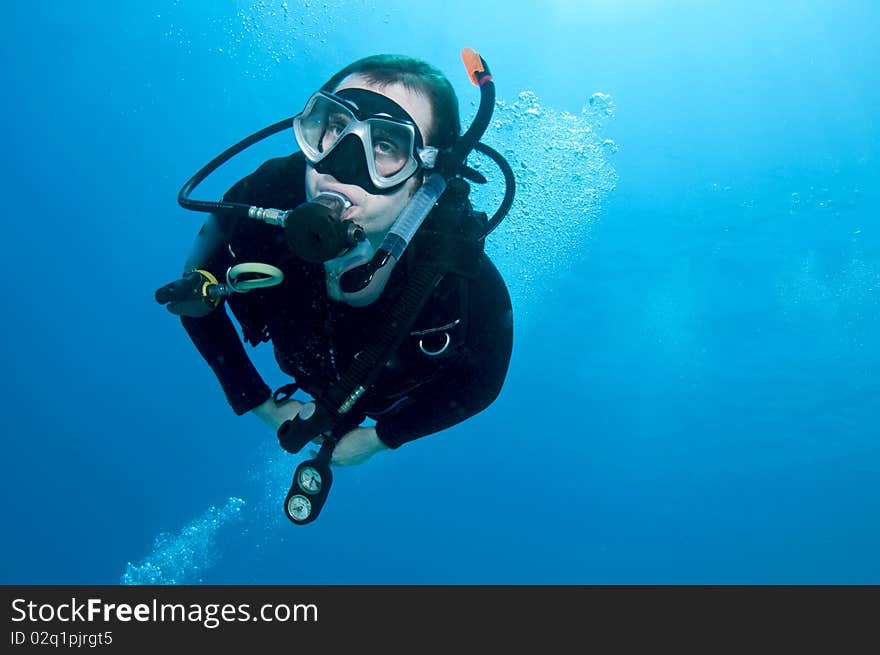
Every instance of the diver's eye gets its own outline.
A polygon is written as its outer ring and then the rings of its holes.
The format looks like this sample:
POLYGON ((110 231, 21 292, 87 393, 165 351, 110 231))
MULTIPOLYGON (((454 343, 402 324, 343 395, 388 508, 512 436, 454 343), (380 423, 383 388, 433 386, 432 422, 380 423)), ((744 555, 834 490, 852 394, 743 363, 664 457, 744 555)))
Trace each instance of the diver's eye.
POLYGON ((374 146, 377 154, 385 156, 395 156, 399 151, 398 146, 393 143, 389 141, 380 141, 374 144, 374 146))
POLYGON ((331 115, 328 119, 321 138, 318 149, 323 152, 331 147, 339 138, 341 134, 346 128, 348 121, 342 116, 331 115))
POLYGON ((388 140, 379 140, 373 142, 374 158, 377 173, 384 177, 389 177, 400 171, 406 163, 408 158, 404 151, 400 145, 388 140))
POLYGON ((327 118, 327 122, 326 133, 330 135, 338 136, 347 126, 350 121, 350 117, 342 113, 331 113, 327 118))
POLYGON ((331 119, 328 123, 325 135, 329 137, 337 136, 345 129, 345 125, 344 121, 331 119))
POLYGON ((406 147, 404 138, 400 135, 391 130, 382 128, 380 129, 374 129, 372 137, 374 153, 378 157, 394 159, 399 159, 406 156, 405 151, 406 147))

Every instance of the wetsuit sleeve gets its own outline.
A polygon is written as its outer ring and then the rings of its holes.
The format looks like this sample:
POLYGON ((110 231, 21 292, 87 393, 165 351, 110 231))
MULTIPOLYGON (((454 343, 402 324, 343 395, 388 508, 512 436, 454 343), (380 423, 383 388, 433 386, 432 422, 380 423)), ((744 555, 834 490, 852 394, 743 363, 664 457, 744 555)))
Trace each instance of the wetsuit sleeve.
MULTIPOLYGON (((215 374, 234 412, 239 416, 264 403, 271 395, 271 390, 261 377, 248 356, 232 322, 226 311, 226 302, 207 315, 199 318, 181 317, 182 324, 196 347, 215 374)), ((210 232, 203 228, 196 243, 194 254, 187 263, 188 269, 201 268, 209 271, 222 280, 232 260, 228 250, 229 236, 236 228, 232 225, 223 225, 221 229, 210 232), (199 243, 199 239, 208 239, 212 241, 207 244, 199 243)), ((254 190, 265 187, 269 164, 265 164, 252 175, 240 181, 224 195, 224 201, 235 202, 249 202, 254 190)), ((212 215, 212 220, 222 223, 226 219, 212 215)))
POLYGON ((502 278, 490 260, 483 256, 479 274, 471 284, 468 301, 468 332, 463 356, 441 375, 420 387, 410 395, 410 401, 390 415, 383 415, 376 423, 377 435, 384 444, 392 448, 453 426, 482 411, 492 403, 501 391, 507 372, 512 349, 513 330, 510 298, 502 278))
POLYGON ((181 317, 183 325, 202 356, 212 369, 221 385, 229 403, 236 414, 241 415, 255 408, 267 400, 271 394, 271 390, 264 382, 246 353, 233 324, 223 307, 219 307, 214 311, 202 318, 181 317))
MULTIPOLYGON (((260 405, 271 395, 271 391, 259 374, 248 356, 227 311, 225 302, 204 317, 196 318, 181 316, 181 322, 196 347, 215 374, 234 412, 241 415, 260 405)), ((228 241, 218 240, 206 261, 197 263, 197 267, 210 271, 219 279, 223 279, 223 273, 232 261, 227 247, 228 241)))

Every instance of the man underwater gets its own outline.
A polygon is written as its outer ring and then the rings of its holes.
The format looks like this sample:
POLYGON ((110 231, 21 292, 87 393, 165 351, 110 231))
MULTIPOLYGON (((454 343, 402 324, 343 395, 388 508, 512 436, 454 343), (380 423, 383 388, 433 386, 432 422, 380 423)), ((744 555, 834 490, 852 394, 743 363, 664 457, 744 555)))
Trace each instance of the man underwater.
POLYGON ((296 453, 306 439, 319 442, 334 433, 330 465, 358 465, 373 455, 455 425, 487 408, 499 394, 507 373, 512 347, 512 309, 505 283, 483 249, 487 215, 472 210, 464 177, 480 183, 482 176, 464 162, 480 135, 463 145, 456 92, 443 73, 422 60, 396 55, 375 55, 354 62, 331 77, 292 121, 299 153, 267 161, 223 195, 223 203, 254 207, 272 207, 284 212, 285 227, 214 212, 202 229, 181 279, 156 291, 156 299, 177 315, 203 358, 212 368, 237 416, 251 411, 277 432, 282 447, 296 453), (272 393, 251 362, 223 305, 228 305, 242 327, 245 343, 272 342, 278 367, 296 381, 272 393), (273 272, 271 285, 250 287, 230 276, 237 266, 257 261, 273 272), (434 267, 417 295, 411 288, 427 261, 434 267), (405 224, 419 202, 428 203, 415 229, 405 224), (299 388, 317 400, 306 404, 290 397, 299 388), (213 293, 225 280, 234 292, 213 293), (319 427, 310 431, 295 430, 310 421, 319 427), (313 418, 316 406, 324 419, 313 418), (360 425, 369 417, 375 425, 360 425))

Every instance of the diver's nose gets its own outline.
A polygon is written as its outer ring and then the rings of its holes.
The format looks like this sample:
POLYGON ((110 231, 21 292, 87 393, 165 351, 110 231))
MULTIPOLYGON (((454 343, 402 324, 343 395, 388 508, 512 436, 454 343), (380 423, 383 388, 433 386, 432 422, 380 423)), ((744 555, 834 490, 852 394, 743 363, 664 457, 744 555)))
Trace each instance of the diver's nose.
POLYGON ((349 134, 337 146, 334 152, 315 166, 316 170, 333 178, 343 184, 353 184, 358 178, 359 173, 365 166, 365 154, 359 138, 353 134, 349 134))

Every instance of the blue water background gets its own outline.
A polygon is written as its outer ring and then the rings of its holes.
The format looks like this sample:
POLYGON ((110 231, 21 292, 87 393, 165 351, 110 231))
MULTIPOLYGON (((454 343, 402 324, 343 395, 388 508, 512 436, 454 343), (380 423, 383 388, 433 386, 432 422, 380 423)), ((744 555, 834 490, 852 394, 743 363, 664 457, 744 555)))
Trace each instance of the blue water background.
MULTIPOLYGON (((5 7, 4 204, 3 540, 0 544, 0 583, 118 583, 127 569, 164 582, 255 583, 880 583, 880 430, 877 425, 880 390, 880 240, 878 236, 880 5, 872 1, 551 1, 546 3, 448 2, 442 11, 410 2, 167 1, 12 4, 5 7), (515 295, 515 350, 504 392, 488 410, 460 426, 336 473, 333 492, 319 521, 302 529, 287 524, 279 509, 297 459, 278 450, 274 435, 251 416, 237 418, 176 320, 151 300, 154 289, 177 276, 202 218, 175 205, 179 187, 203 163, 244 135, 299 110, 309 93, 345 63, 374 52, 401 52, 426 58, 448 73, 468 116, 479 95, 466 79, 457 54, 465 44, 479 49, 491 66, 510 119, 485 139, 503 150, 508 137, 523 150, 510 157, 524 190, 504 239, 489 244, 515 295), (565 157, 547 146, 566 136, 565 111, 593 130, 603 150, 584 154, 592 168, 553 171, 565 157), (606 117, 588 113, 593 93, 607 94, 606 117), (530 140, 510 136, 519 123, 530 140)), ((199 192, 213 197, 264 159, 291 151, 291 141, 279 137, 233 163, 199 192)), ((283 383, 265 346, 253 354, 270 385, 283 383)))

